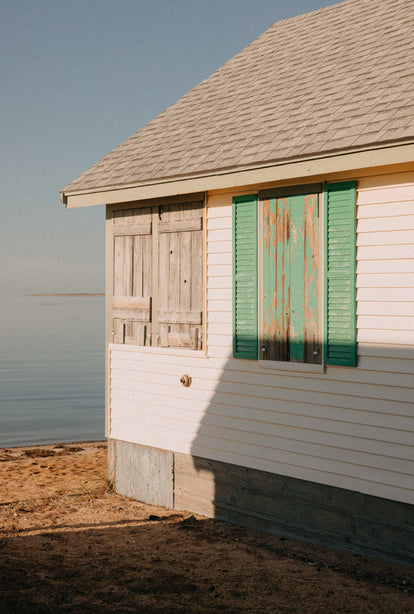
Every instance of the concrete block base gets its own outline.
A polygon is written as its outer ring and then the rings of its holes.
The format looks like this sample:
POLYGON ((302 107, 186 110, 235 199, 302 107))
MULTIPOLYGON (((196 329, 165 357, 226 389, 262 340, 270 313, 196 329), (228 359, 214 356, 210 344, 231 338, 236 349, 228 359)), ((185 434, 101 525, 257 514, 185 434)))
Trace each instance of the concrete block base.
POLYGON ((413 509, 410 505, 333 487, 229 464, 113 440, 108 445, 110 470, 117 492, 148 503, 171 508, 188 510, 258 530, 301 538, 399 562, 414 563, 413 509))

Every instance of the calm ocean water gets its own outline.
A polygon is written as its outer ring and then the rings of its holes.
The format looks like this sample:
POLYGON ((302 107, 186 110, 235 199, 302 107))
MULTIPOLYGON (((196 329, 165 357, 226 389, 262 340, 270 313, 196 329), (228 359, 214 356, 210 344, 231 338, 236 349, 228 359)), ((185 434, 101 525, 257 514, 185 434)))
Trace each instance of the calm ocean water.
POLYGON ((104 438, 104 348, 104 297, 22 297, 18 298, 0 298, 0 447, 62 442, 96 440, 104 438))

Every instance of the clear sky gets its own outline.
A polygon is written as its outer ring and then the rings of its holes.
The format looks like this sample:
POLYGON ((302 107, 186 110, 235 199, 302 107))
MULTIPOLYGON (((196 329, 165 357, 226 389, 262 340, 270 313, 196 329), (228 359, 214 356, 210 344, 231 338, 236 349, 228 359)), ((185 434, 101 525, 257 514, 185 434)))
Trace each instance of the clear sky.
POLYGON ((2 295, 38 292, 104 292, 104 207, 94 207, 67 211, 60 202, 58 191, 213 72, 277 21, 334 4, 334 0, 0 0, 0 100, 1 122, 0 155, 1 201, 0 244, 0 290, 2 295))

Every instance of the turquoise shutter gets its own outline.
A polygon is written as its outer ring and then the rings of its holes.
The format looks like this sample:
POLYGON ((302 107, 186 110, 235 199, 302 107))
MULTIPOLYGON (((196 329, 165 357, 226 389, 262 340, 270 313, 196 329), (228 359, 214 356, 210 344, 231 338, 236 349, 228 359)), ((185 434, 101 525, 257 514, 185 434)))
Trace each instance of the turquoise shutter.
POLYGON ((235 358, 258 359, 258 296, 257 283, 258 268, 257 255, 258 251, 257 244, 257 194, 233 197, 233 354, 235 358))
POLYGON ((356 366, 357 359, 356 344, 356 283, 355 274, 356 252, 356 181, 326 184, 324 192, 325 214, 325 304, 324 359, 326 364, 331 365, 356 366))

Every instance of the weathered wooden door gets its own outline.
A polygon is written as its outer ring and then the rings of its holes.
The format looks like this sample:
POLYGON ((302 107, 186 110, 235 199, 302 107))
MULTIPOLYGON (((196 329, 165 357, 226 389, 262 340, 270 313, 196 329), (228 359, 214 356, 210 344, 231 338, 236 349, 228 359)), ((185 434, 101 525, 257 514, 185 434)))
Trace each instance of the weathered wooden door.
POLYGON ((178 204, 162 204, 138 208, 118 209, 113 212, 113 294, 112 304, 114 343, 167 347, 183 347, 200 350, 203 346, 203 200, 178 204))
POLYGON ((319 221, 318 194, 307 194, 278 198, 268 198, 263 201, 263 334, 261 344, 262 359, 320 364, 322 360, 320 337, 320 302, 319 221))
POLYGON ((114 342, 141 345, 151 345, 151 307, 152 285, 152 211, 150 207, 115 211, 113 219, 114 255, 113 300, 112 298, 114 342))
POLYGON ((158 280, 158 312, 157 316, 158 330, 157 336, 158 344, 163 347, 186 347, 192 349, 202 349, 203 283, 203 203, 193 202, 180 205, 169 205, 160 207, 158 226, 158 243, 159 247, 158 264, 159 269, 158 280))

